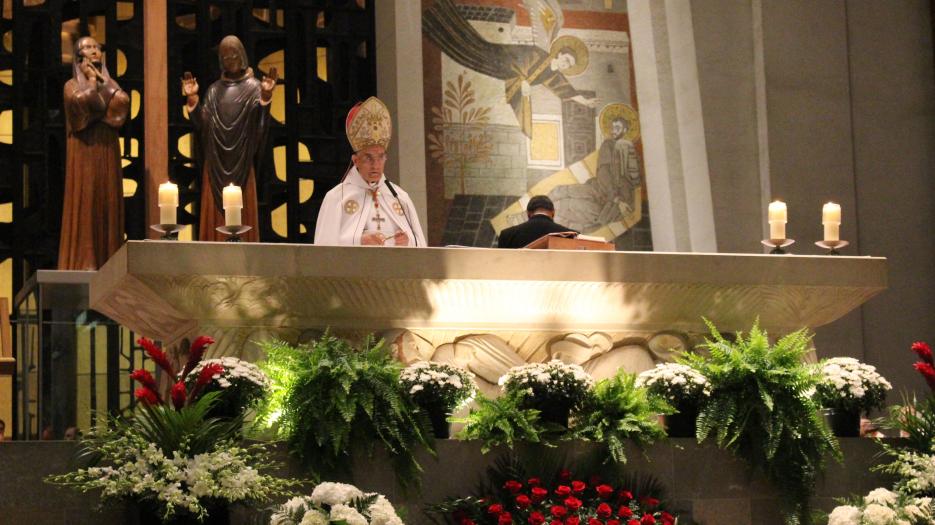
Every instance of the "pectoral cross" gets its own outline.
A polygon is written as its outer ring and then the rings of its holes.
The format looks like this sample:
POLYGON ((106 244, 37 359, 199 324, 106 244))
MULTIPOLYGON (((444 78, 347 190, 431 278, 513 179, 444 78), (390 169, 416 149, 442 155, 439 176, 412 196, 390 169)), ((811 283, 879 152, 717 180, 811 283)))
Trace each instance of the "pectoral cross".
POLYGON ((377 190, 371 190, 372 196, 375 212, 375 216, 370 219, 376 223, 377 231, 382 231, 382 223, 386 221, 386 218, 380 215, 380 208, 378 198, 378 194, 377 190))

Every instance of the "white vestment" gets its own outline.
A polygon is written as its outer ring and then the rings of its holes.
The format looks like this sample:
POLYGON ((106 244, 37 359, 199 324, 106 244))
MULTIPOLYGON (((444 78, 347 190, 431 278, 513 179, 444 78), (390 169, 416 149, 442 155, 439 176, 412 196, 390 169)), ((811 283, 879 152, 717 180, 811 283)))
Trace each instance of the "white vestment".
MULTIPOLYGON (((314 245, 360 245, 363 231, 374 231, 374 224, 372 220, 375 210, 371 186, 363 179, 356 167, 352 167, 342 183, 330 190, 325 196, 321 206, 316 225, 314 245)), ((398 197, 394 197, 387 186, 386 176, 381 176, 379 183, 375 186, 381 216, 385 218, 383 229, 389 237, 396 231, 403 231, 409 236, 409 246, 427 247, 427 244, 413 204, 408 194, 397 185, 392 185, 398 197)), ((386 245, 392 245, 392 239, 388 238, 386 245)))

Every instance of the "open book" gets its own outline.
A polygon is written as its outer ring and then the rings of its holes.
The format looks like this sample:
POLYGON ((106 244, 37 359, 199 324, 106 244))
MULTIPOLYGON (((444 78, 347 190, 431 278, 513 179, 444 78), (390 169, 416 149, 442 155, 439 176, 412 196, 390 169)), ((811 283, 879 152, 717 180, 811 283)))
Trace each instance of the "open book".
POLYGON ((567 238, 574 238, 582 240, 592 241, 599 242, 608 242, 605 238, 598 236, 593 236, 581 234, 571 231, 564 232, 556 232, 547 234, 546 236, 558 237, 567 238))

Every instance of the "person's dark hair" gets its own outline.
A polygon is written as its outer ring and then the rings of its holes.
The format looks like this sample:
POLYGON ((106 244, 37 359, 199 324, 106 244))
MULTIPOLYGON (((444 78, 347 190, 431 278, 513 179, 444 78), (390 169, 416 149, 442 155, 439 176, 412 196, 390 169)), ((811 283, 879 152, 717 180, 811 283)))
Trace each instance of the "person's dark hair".
POLYGON ((539 210, 545 210, 554 212, 554 204, 546 195, 538 195, 531 198, 527 205, 526 210, 528 214, 539 210))

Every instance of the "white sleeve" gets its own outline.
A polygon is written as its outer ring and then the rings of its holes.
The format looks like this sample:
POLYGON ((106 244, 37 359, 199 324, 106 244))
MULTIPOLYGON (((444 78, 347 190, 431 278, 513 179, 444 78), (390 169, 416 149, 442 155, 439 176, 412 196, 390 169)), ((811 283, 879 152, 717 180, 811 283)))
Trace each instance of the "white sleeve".
POLYGON ((335 201, 337 198, 335 191, 329 191, 323 200, 321 205, 316 224, 314 240, 314 244, 319 245, 339 245, 340 231, 340 208, 335 201))

